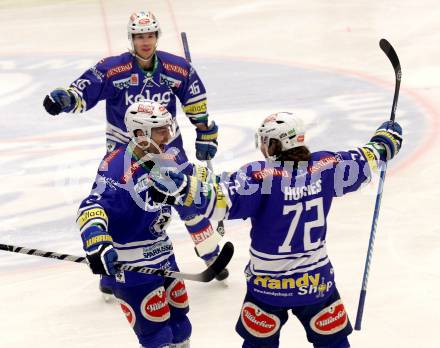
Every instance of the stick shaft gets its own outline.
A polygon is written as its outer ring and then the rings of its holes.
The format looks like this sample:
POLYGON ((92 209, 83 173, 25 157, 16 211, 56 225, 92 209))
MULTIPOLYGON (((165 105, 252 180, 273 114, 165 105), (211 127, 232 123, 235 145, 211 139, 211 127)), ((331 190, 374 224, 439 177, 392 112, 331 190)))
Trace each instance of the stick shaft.
MULTIPOLYGON (((125 264, 118 264, 118 270, 123 271, 131 271, 146 274, 156 275, 166 277, 204 282, 210 282, 216 275, 217 269, 221 270, 223 268, 228 264, 233 254, 233 247, 231 243, 224 244, 224 246, 219 255, 214 263, 204 271, 200 273, 185 273, 176 271, 159 269, 141 266, 133 266, 125 264)), ((88 260, 84 257, 47 251, 36 249, 31 249, 23 247, 6 244, 0 244, 0 250, 17 253, 61 260, 64 261, 69 261, 77 263, 83 263, 88 264, 88 260)))
MULTIPOLYGON (((185 57, 189 62, 192 62, 190 53, 188 40, 187 36, 185 32, 181 32, 182 45, 183 45, 185 57)), ((221 219, 218 223, 217 228, 217 232, 222 236, 224 236, 225 232, 224 223, 221 219)), ((207 165, 210 170, 210 171, 214 173, 212 162, 211 160, 207 160, 207 165)))
MULTIPOLYGON (((373 218, 370 234, 369 242, 365 264, 363 277, 355 324, 355 330, 360 330, 362 321, 366 297, 368 280, 373 252, 378 219, 382 197, 384 183, 386 174, 387 164, 385 163, 380 175, 380 180, 377 193, 373 218)), ((399 94, 402 73, 399 59, 392 45, 386 39, 381 39, 379 45, 390 61, 393 67, 395 74, 395 87, 391 111, 390 120, 394 122, 399 94)))

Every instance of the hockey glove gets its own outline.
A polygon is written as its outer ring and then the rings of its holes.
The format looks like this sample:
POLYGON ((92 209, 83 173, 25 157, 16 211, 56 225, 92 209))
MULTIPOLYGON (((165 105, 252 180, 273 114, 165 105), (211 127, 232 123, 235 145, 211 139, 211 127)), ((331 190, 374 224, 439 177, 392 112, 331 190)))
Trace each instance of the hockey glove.
POLYGON ((195 145, 196 149, 196 158, 199 160, 204 161, 212 159, 215 155, 217 151, 217 147, 218 127, 213 121, 207 130, 202 130, 196 129, 197 136, 195 145))
POLYGON ((385 149, 385 157, 387 161, 391 159, 396 156, 400 149, 402 145, 402 129, 400 125, 396 122, 391 121, 387 121, 382 124, 376 131, 374 136, 371 139, 372 142, 383 144, 385 149))
POLYGON ((89 266, 94 274, 111 275, 115 275, 117 271, 115 266, 118 256, 113 246, 113 241, 111 237, 107 232, 96 226, 91 226, 85 230, 81 235, 83 243, 83 249, 85 250, 87 259, 89 262, 89 266))
POLYGON ((73 109, 73 107, 75 104, 75 98, 67 89, 58 88, 49 93, 51 94, 46 96, 43 102, 43 105, 48 113, 52 115, 57 115, 62 112, 67 112, 73 109))
POLYGON ((181 204, 186 198, 188 186, 188 178, 185 174, 178 172, 167 171, 160 175, 153 175, 151 176, 153 183, 150 189, 149 193, 153 201, 160 203, 173 205, 177 205, 181 204))

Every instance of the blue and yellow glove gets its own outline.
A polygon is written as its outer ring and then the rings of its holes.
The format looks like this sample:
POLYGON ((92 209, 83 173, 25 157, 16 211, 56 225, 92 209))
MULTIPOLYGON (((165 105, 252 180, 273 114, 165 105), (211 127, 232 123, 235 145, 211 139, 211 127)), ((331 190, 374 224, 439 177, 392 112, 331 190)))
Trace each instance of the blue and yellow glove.
POLYGON ((218 133, 218 127, 213 121, 208 129, 204 130, 196 129, 197 136, 195 145, 196 149, 196 158, 199 160, 204 161, 212 159, 215 155, 217 151, 217 147, 218 143, 217 141, 218 133))
POLYGON ((400 125, 396 122, 391 121, 387 121, 382 124, 376 131, 374 136, 371 139, 371 141, 384 145, 385 151, 385 158, 387 161, 395 157, 399 151, 402 145, 403 138, 402 137, 402 129, 400 125))
POLYGON ((62 88, 58 88, 49 93, 51 94, 46 96, 43 102, 43 105, 47 112, 52 115, 57 115, 62 112, 68 112, 72 110, 75 105, 75 98, 73 94, 67 90, 62 88))
POLYGON ((87 259, 89 262, 89 266, 94 274, 111 275, 115 275, 117 271, 115 265, 118 258, 117 252, 113 247, 113 241, 111 237, 108 233, 97 226, 91 226, 82 232, 81 236, 83 243, 83 249, 85 250, 87 259))

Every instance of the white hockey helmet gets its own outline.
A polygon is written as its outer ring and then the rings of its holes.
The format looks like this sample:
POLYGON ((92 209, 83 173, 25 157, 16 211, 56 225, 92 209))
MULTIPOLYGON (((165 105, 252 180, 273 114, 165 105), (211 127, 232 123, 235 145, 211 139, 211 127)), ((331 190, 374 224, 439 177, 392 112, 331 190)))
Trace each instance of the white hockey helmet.
POLYGON ((151 138, 152 129, 155 128, 170 126, 171 138, 173 138, 175 134, 175 123, 172 116, 164 106, 157 102, 145 99, 134 103, 126 110, 124 121, 130 138, 135 138, 135 131, 141 129, 147 138, 151 138))
POLYGON ((286 151, 296 147, 305 146, 304 140, 305 136, 305 131, 303 123, 301 119, 289 112, 279 112, 266 117, 265 119, 257 131, 256 136, 256 145, 258 149, 262 145, 260 144, 270 145, 270 139, 274 139, 280 141, 282 147, 281 151, 286 151))
POLYGON ((160 25, 158 21, 153 13, 149 11, 139 11, 141 12, 136 12, 131 15, 128 24, 127 28, 128 32, 128 39, 132 50, 134 50, 133 39, 133 34, 136 34, 152 32, 157 32, 157 36, 159 37, 161 33, 160 25))

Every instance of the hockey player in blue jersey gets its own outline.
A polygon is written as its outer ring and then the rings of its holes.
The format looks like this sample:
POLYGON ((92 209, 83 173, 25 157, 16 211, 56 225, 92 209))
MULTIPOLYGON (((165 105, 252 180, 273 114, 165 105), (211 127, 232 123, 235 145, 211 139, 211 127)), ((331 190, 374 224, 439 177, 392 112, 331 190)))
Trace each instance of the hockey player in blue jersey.
MULTIPOLYGON (((84 248, 93 273, 106 275, 116 279, 113 291, 136 334, 143 348, 172 347, 189 347, 189 339, 191 332, 191 325, 187 316, 188 310, 188 297, 183 281, 132 272, 115 273, 115 261, 132 265, 166 269, 178 270, 171 241, 166 233, 171 217, 171 206, 154 203, 150 197, 150 176, 164 168, 170 168, 202 177, 206 175, 206 167, 197 168, 190 165, 176 153, 171 151, 164 153, 166 145, 175 133, 174 120, 170 113, 161 104, 151 101, 139 101, 128 107, 125 118, 128 134, 131 138, 130 144, 119 147, 105 156, 101 164, 91 193, 80 205, 77 221, 80 229, 84 248)), ((197 245, 201 254, 213 249, 217 246, 218 240, 211 230, 211 238, 207 238, 207 229, 203 241, 197 245)), ((195 208, 176 207, 182 217, 195 215, 195 208)), ((203 226, 197 225, 190 231, 197 240, 201 239, 199 230, 203 226)))
POLYGON ((283 112, 268 116, 257 132, 258 145, 267 160, 250 163, 236 172, 223 175, 212 182, 201 182, 196 178, 180 173, 169 173, 155 183, 156 192, 152 196, 159 201, 164 200, 169 203, 195 207, 208 218, 221 219, 251 218, 251 232, 250 260, 245 270, 247 291, 235 331, 244 339, 243 348, 267 348, 278 347, 280 331, 287 320, 289 310, 298 318, 304 327, 309 341, 317 348, 348 348, 349 344, 347 337, 352 331, 348 316, 340 297, 334 279, 334 271, 326 250, 327 217, 334 198, 356 190, 371 179, 372 172, 377 170, 381 161, 391 160, 398 152, 402 143, 402 130, 399 124, 391 121, 382 124, 367 144, 354 150, 337 152, 326 151, 310 152, 304 141, 305 133, 300 119, 289 113, 283 112))
MULTIPOLYGON (((127 108, 135 102, 145 98, 161 103, 175 118, 176 114, 176 99, 179 99, 185 113, 196 129, 196 157, 200 160, 209 160, 215 156, 217 149, 217 140, 218 126, 213 122, 209 123, 208 119, 206 90, 199 76, 192 66, 183 58, 156 49, 161 30, 158 21, 152 12, 147 11, 134 13, 130 16, 128 27, 128 38, 130 45, 130 51, 117 56, 110 57, 103 59, 85 72, 66 89, 58 87, 45 97, 43 104, 48 113, 55 115, 62 113, 80 113, 91 109, 100 101, 105 100, 106 106, 107 128, 106 133, 108 153, 128 142, 130 138, 127 132, 124 122, 124 116, 127 108)), ((176 133, 168 146, 179 150, 181 158, 187 159, 183 146, 183 142, 178 125, 176 133)), ((184 221, 189 229, 199 223, 199 217, 194 217, 184 221)), ((208 263, 212 262, 218 252, 218 248, 214 253, 201 257, 208 263)), ((111 292, 109 288, 110 284, 104 276, 104 282, 101 282, 101 290, 111 292)), ((225 269, 216 279, 222 280, 229 275, 225 269)))

